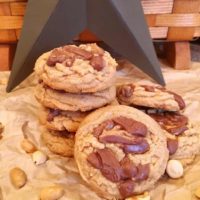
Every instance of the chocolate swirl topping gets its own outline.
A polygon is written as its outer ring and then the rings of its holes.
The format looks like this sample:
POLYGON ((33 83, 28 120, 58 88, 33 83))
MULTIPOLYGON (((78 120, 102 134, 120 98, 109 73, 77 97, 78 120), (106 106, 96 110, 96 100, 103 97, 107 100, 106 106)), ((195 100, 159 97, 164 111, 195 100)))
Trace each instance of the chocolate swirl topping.
POLYGON ((91 52, 84 49, 82 49, 76 46, 68 45, 70 46, 66 46, 54 49, 51 53, 47 61, 47 65, 50 67, 54 67, 57 63, 61 63, 65 65, 67 67, 71 67, 76 59, 89 60, 91 65, 95 70, 100 71, 105 67, 105 62, 103 58, 103 54, 104 52, 101 48, 96 46, 93 53, 93 51, 91 51, 91 52))
MULTIPOLYGON (((176 113, 166 112, 162 112, 164 113, 159 113, 149 114, 152 118, 158 122, 162 128, 168 132, 173 135, 178 136, 182 135, 188 129, 187 124, 188 126, 188 119, 186 116, 176 113)), ((168 137, 167 143, 168 151, 169 149, 169 154, 171 155, 175 154, 178 148, 178 140, 176 139, 169 139, 168 137)))
POLYGON ((160 126, 168 132, 176 136, 178 136, 182 134, 187 130, 189 129, 187 128, 188 122, 188 118, 185 116, 177 113, 163 112, 164 113, 159 113, 149 114, 150 116, 160 124, 160 126))
POLYGON ((122 160, 118 161, 116 157, 114 152, 110 149, 106 147, 103 149, 96 149, 96 151, 90 154, 87 158, 88 163, 93 167, 100 170, 101 174, 107 179, 115 183, 117 183, 119 191, 122 197, 125 198, 133 195, 134 191, 135 182, 145 181, 148 177, 150 172, 150 165, 148 164, 143 165, 141 164, 136 165, 127 156, 129 153, 134 154, 142 154, 149 151, 150 147, 146 139, 147 133, 148 131, 146 126, 142 123, 132 119, 126 117, 120 116, 110 120, 106 120, 93 130, 93 134, 98 140, 100 142, 105 144, 110 143, 116 144, 120 149, 121 147, 126 156, 122 160))

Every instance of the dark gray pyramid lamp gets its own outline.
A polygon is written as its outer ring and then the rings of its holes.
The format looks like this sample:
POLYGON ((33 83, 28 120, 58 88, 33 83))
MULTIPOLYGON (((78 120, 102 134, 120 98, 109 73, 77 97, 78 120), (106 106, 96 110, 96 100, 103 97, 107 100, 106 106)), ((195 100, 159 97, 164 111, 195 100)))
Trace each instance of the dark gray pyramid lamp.
POLYGON ((22 31, 20 40, 18 44, 10 78, 8 83, 7 90, 9 92, 28 76, 33 70, 34 64, 36 60, 41 54, 54 48, 68 43, 81 32, 87 28, 117 52, 130 61, 158 82, 163 85, 164 81, 157 57, 156 56, 148 29, 146 24, 142 7, 139 0, 65 0, 44 0, 40 1, 36 0, 29 0, 26 12, 24 25, 22 31))

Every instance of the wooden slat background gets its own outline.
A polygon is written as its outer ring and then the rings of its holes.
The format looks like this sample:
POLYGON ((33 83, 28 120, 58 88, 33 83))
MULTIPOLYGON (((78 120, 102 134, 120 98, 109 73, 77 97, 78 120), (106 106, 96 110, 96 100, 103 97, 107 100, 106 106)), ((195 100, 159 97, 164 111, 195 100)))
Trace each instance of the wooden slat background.
MULTIPOLYGON (((185 41, 193 39, 195 37, 200 37, 200 0, 141 0, 147 22, 150 32, 152 39, 159 39, 171 41, 185 41)), ((0 0, 0 61, 1 69, 7 69, 11 62, 14 49, 15 49, 15 45, 19 38, 22 25, 23 25, 23 18, 25 11, 27 0, 0 0)), ((79 39, 93 41, 97 38, 92 34, 87 31, 79 35, 79 39)))
MULTIPOLYGON (((187 28, 188 38, 192 39, 190 34, 192 33, 194 37, 200 36, 200 0, 141 0, 149 27, 152 38, 162 39, 166 38, 170 40, 178 39, 179 36, 181 40, 181 33, 177 34, 176 32, 185 28, 187 28), (173 39, 172 34, 176 34, 173 39), (182 29, 178 29, 181 27, 182 29)), ((25 12, 26 4, 26 0, 0 0, 0 43, 4 42, 11 43, 15 42, 18 40, 21 27, 23 23, 23 16, 25 12)))

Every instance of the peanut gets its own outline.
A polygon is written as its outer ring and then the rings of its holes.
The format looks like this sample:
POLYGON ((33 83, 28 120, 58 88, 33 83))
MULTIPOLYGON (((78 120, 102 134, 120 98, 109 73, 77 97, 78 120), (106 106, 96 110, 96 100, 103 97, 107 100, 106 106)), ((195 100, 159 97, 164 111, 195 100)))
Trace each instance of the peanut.
POLYGON ((46 162, 48 158, 47 155, 40 151, 35 151, 32 155, 32 159, 35 164, 38 165, 42 164, 46 162))
POLYGON ((41 190, 40 195, 40 200, 57 200, 61 198, 64 194, 64 189, 60 186, 49 186, 51 187, 46 187, 41 190))
POLYGON ((27 153, 32 153, 36 151, 37 150, 35 146, 32 142, 27 139, 23 139, 21 142, 21 148, 27 153))
POLYGON ((18 189, 23 187, 26 183, 27 181, 27 177, 24 171, 21 169, 17 167, 15 168, 13 168, 10 172, 10 177, 11 183, 12 183, 14 187, 18 189))
POLYGON ((181 162, 177 160, 169 160, 167 166, 166 171, 169 176, 174 179, 175 179, 179 178, 183 176, 183 172, 184 172, 183 166, 181 162))

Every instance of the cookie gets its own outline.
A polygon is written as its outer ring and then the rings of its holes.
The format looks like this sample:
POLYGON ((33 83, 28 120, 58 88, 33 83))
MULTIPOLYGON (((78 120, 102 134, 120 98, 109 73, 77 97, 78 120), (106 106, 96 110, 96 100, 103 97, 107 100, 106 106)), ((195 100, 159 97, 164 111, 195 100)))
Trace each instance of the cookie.
POLYGON ((80 46, 70 45, 66 46, 57 48, 51 51, 46 53, 39 57, 35 65, 35 71, 38 76, 43 80, 45 84, 56 90, 63 90, 67 92, 74 93, 93 93, 99 91, 105 90, 107 88, 112 86, 115 82, 115 76, 117 64, 110 54, 99 47, 95 44, 85 44, 80 46))
POLYGON ((117 89, 117 97, 118 99, 121 104, 129 105, 144 106, 153 108, 162 109, 168 111, 176 111, 183 110, 185 107, 185 103, 181 96, 173 92, 169 91, 164 88, 159 86, 143 85, 136 84, 130 83, 132 84, 127 84, 119 86, 117 89))
POLYGON ((81 111, 83 112, 95 109, 103 106, 110 103, 115 99, 116 95, 116 90, 115 86, 114 86, 102 91, 94 93, 89 93, 79 94, 67 93, 62 91, 54 90, 50 88, 45 86, 45 85, 41 83, 37 85, 36 90, 35 96, 43 106, 48 107, 54 109, 58 109, 66 111, 81 111))
POLYGON ((74 153, 74 133, 70 133, 66 131, 59 132, 57 131, 52 131, 44 130, 42 133, 42 139, 48 148, 51 152, 62 156, 68 157, 72 157, 74 153))
POLYGON ((181 114, 172 112, 161 112, 157 113, 153 113, 149 114, 153 119, 157 121, 164 130, 165 133, 167 137, 167 142, 170 155, 170 159, 174 159, 183 161, 183 164, 187 164, 184 162, 192 161, 196 155, 200 153, 200 146, 199 133, 195 126, 191 123, 187 117, 181 114))
POLYGON ((40 117, 42 123, 47 129, 52 130, 58 131, 62 131, 66 130, 70 132, 76 132, 79 126, 82 121, 89 113, 87 112, 80 112, 64 111, 56 109, 53 109, 47 108, 43 110, 40 117))
POLYGON ((132 195, 142 193, 147 190, 151 189, 161 176, 164 174, 169 155, 166 138, 160 126, 150 117, 137 109, 121 105, 115 106, 108 106, 97 110, 87 116, 80 125, 75 137, 75 149, 74 154, 81 176, 90 187, 101 196, 106 199, 123 199, 132 195))

